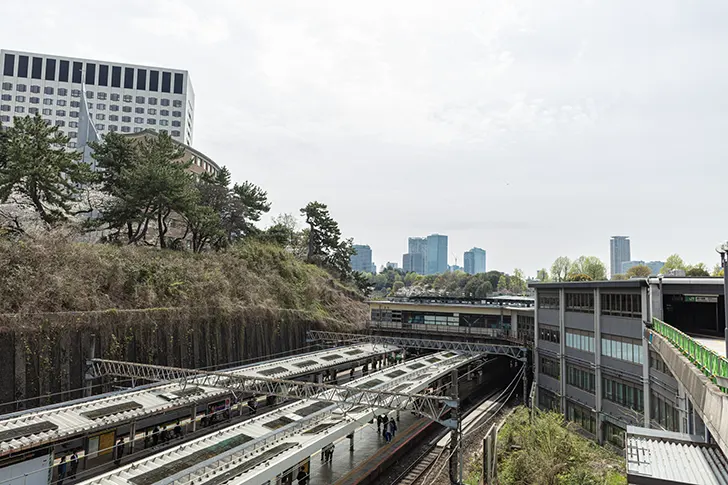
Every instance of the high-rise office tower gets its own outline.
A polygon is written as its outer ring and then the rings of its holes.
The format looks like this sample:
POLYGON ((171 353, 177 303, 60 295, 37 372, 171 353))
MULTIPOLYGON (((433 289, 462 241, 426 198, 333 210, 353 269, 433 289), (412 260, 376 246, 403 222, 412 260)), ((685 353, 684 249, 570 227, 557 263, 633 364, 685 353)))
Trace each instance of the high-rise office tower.
POLYGON ((447 272, 448 268, 448 238, 446 235, 432 234, 427 237, 427 253, 426 274, 437 274, 447 272))
POLYGON ((11 125, 13 117, 39 114, 48 122, 57 126, 70 137, 69 148, 80 148, 79 120, 83 117, 83 104, 82 88, 86 91, 89 115, 97 133, 101 135, 109 132, 132 133, 148 130, 168 133, 174 140, 188 145, 192 144, 194 119, 194 93, 187 71, 23 52, 0 50, 0 121, 5 125, 11 125))
POLYGON ((486 251, 480 248, 472 248, 472 249, 464 253, 464 271, 468 274, 486 273, 486 251))
POLYGON ((410 237, 408 240, 408 253, 403 255, 403 268, 405 272, 414 272, 420 274, 425 274, 426 270, 427 253, 428 249, 427 243, 427 239, 422 237, 410 237))
POLYGON ((350 263, 353 271, 364 272, 371 272, 372 268, 372 251, 369 245, 353 245, 353 249, 355 250, 355 254, 350 257, 350 263))
POLYGON ((613 236, 610 241, 610 276, 617 274, 619 274, 622 268, 622 263, 631 260, 631 253, 629 236, 613 236))

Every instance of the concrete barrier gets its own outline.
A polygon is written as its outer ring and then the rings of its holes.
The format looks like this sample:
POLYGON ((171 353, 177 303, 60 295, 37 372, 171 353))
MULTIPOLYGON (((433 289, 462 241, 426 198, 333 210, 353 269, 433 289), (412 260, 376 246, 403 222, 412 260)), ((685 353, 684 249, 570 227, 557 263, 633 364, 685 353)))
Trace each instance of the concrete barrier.
POLYGON ((728 455, 728 394, 725 393, 694 365, 675 347, 663 337, 653 331, 649 331, 650 344, 654 350, 658 352, 675 378, 683 385, 696 411, 704 422, 714 440, 719 446, 724 454, 728 455))

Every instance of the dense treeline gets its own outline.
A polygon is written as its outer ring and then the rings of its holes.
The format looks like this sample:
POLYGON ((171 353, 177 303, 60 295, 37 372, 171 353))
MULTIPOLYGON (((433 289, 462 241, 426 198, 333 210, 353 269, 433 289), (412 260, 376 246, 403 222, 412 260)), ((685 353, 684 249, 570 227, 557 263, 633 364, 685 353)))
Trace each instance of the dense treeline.
POLYGON ((224 250, 241 241, 255 240, 280 246, 307 262, 324 268, 343 280, 353 280, 349 260, 353 252, 351 240, 343 238, 337 222, 331 218, 326 205, 315 200, 299 210, 306 225, 300 230, 295 217, 285 214, 274 219, 273 225, 263 231, 257 225, 262 215, 270 211, 271 203, 265 190, 251 182, 233 183, 230 172, 224 167, 217 173, 193 174, 189 169, 192 163, 183 161, 184 147, 165 134, 131 137, 110 133, 92 146, 98 171, 92 171, 88 165, 80 162, 81 153, 65 149, 70 139, 55 126, 48 125, 40 116, 14 118, 14 125, 0 132, 0 235, 17 239, 29 237, 32 233, 72 227, 80 232, 99 236, 97 241, 121 245, 152 246, 164 249, 190 250, 196 253, 224 250))

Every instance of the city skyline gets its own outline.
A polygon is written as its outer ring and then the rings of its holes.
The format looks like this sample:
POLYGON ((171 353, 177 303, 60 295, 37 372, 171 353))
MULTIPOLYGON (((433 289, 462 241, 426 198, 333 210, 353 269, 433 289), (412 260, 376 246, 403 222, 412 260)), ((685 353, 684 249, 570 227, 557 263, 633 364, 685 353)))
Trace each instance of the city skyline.
POLYGON ((728 173, 722 158, 722 111, 728 67, 719 63, 728 35, 722 27, 726 6, 713 0, 670 4, 649 0, 638 7, 624 1, 591 4, 570 0, 555 4, 515 2, 483 12, 481 2, 464 0, 457 9, 444 10, 433 1, 329 5, 327 9, 290 2, 247 4, 212 0, 204 5, 187 0, 171 4, 158 0, 116 6, 68 0, 62 8, 48 0, 3 5, 8 21, 0 32, 0 48, 130 64, 185 68, 193 80, 196 97, 194 147, 231 170, 235 182, 251 181, 261 186, 275 202, 261 226, 280 213, 295 214, 312 199, 327 203, 344 236, 371 245, 377 262, 400 261, 407 236, 437 231, 450 235, 449 252, 461 255, 474 243, 488 247, 488 268, 509 272, 519 266, 528 276, 562 256, 594 255, 609 265, 608 238, 614 234, 630 234, 633 255, 663 260, 675 252, 691 263, 704 262, 710 269, 718 260, 714 246, 728 238, 726 230, 705 207, 725 205, 722 183, 728 173), (625 182, 625 174, 636 180, 650 180, 673 197, 658 195, 662 208, 646 217, 624 217, 635 213, 635 198, 618 197, 614 189, 625 182), (412 190, 393 191, 371 180, 399 180, 431 197, 415 198, 412 190), (367 174, 342 184, 342 159, 348 172, 367 174), (444 177, 460 177, 457 184, 443 183, 444 177))

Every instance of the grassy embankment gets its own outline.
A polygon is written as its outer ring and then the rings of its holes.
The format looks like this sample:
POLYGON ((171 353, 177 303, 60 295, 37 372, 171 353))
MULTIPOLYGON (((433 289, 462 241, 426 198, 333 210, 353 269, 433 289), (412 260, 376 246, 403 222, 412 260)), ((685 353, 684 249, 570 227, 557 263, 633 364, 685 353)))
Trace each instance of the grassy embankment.
MULTIPOLYGON (((578 434, 574 430, 574 424, 565 422, 560 414, 538 412, 532 423, 529 411, 521 406, 510 416, 498 434, 498 484, 503 485, 627 485, 624 467, 624 458, 602 447, 578 434)), ((482 454, 478 454, 469 460, 466 483, 470 485, 479 485, 482 474, 482 454)))
POLYGON ((46 312, 78 312, 183 308, 192 309, 209 308, 235 310, 244 307, 267 308, 305 313, 313 319, 358 325, 366 320, 366 308, 358 294, 320 268, 302 262, 280 247, 256 242, 248 242, 224 252, 199 254, 140 247, 82 244, 48 238, 40 241, 0 241, 0 314, 22 314, 46 312))

